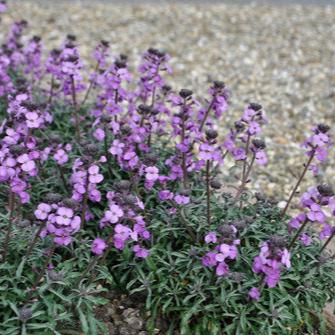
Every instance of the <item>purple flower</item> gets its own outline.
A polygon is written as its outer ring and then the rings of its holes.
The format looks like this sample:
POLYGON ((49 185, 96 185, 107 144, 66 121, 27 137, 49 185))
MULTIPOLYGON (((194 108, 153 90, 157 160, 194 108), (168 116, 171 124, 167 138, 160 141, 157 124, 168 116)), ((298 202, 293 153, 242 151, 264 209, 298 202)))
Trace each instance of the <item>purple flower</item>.
POLYGON ((99 255, 103 254, 105 249, 107 248, 107 244, 106 243, 103 239, 99 238, 95 238, 92 244, 92 245, 91 249, 94 254, 99 255))
POLYGON ((51 211, 51 206, 48 204, 44 203, 40 203, 34 213, 36 218, 40 220, 45 220, 48 216, 48 215, 51 211))
POLYGON ((74 213, 72 209, 70 208, 63 207, 59 207, 57 210, 56 221, 57 224, 62 225, 66 225, 66 226, 70 225, 74 213))
POLYGON ((304 233, 299 237, 301 238, 299 238, 302 243, 304 246, 308 246, 312 244, 312 239, 308 234, 304 233))
POLYGON ((147 258, 149 255, 149 251, 146 249, 139 246, 141 245, 134 245, 132 250, 135 252, 135 256, 141 258, 147 258))
POLYGON ((109 151, 112 155, 116 155, 118 156, 122 155, 123 151, 123 149, 125 146, 126 145, 118 140, 114 140, 112 143, 112 145, 109 150, 109 151))
POLYGON ((223 276, 228 274, 229 273, 229 269, 228 265, 224 262, 221 262, 217 265, 216 270, 216 275, 219 276, 223 276))
POLYGON ((103 129, 99 128, 98 128, 94 131, 93 135, 97 140, 101 142, 102 141, 103 141, 105 137, 105 133, 103 129))
POLYGON ((217 237, 215 232, 209 232, 205 237, 205 241, 207 244, 212 243, 216 243, 217 241, 217 237))
POLYGON ((101 174, 99 174, 99 167, 97 165, 93 165, 88 168, 89 177, 89 182, 95 184, 96 184, 100 183, 103 179, 103 175, 101 174))
POLYGON ((56 160, 59 165, 61 165, 65 164, 68 160, 68 154, 64 151, 66 150, 60 149, 58 149, 54 155, 55 156, 53 156, 55 160, 56 160))
POLYGON ((251 288, 248 294, 251 299, 258 301, 260 298, 260 292, 258 288, 254 287, 252 288, 251 288))
POLYGON ((157 167, 153 166, 150 166, 145 169, 146 176, 145 174, 145 176, 146 180, 151 182, 155 182, 159 177, 159 171, 157 167))
POLYGON ((190 198, 187 196, 179 195, 175 195, 174 199, 177 204, 180 205, 185 205, 189 203, 190 202, 190 198))
POLYGON ((109 207, 109 209, 105 213, 104 219, 109 222, 113 224, 118 222, 121 217, 123 217, 124 213, 123 211, 118 205, 114 204, 109 207))

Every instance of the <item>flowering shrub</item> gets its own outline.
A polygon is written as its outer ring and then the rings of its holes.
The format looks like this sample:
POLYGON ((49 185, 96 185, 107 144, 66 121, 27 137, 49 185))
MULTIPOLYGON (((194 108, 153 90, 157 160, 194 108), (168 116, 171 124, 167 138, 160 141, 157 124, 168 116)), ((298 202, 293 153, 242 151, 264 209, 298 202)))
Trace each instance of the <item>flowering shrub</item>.
MULTIPOLYGON (((219 134, 218 125, 228 108, 230 96, 224 82, 216 81, 210 85, 206 97, 198 100, 190 89, 175 90, 166 83, 166 76, 171 73, 168 54, 152 48, 145 51, 137 72, 129 70, 127 56, 110 57, 108 42, 102 40, 94 50, 95 68, 88 76, 80 59, 75 36, 69 35, 59 49, 52 50, 44 62, 42 55, 43 43, 36 35, 23 44, 21 38, 27 22, 15 22, 0 51, 1 104, 0 157, 1 206, 6 209, 1 214, 0 334, 65 334, 80 327, 85 334, 106 334, 105 326, 95 313, 96 306, 107 302, 103 294, 107 289, 121 290, 146 301, 147 330, 153 333, 159 316, 169 321, 165 333, 198 334, 278 334, 326 333, 321 309, 335 297, 334 260, 326 248, 335 234, 331 219, 335 214, 335 195, 328 184, 313 185, 301 198, 301 212, 292 218, 286 213, 309 169, 316 175, 332 149, 330 127, 317 124, 304 144, 307 160, 283 211, 262 194, 250 195, 249 188, 254 167, 267 164, 266 143, 261 137, 262 128, 268 121, 263 107, 257 103, 248 103, 241 117, 227 133, 219 134), (227 193, 221 173, 228 163, 234 163, 235 192, 227 193)), ((6 4, 1 2, 0 10, 4 11, 6 4)))

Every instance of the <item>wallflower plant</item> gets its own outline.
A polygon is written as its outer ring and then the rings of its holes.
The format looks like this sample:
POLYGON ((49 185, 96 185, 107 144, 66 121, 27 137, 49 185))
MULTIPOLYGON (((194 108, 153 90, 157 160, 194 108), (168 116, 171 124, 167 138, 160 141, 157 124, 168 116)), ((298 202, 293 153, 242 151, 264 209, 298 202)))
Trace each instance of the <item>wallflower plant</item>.
MULTIPOLYGON (((75 36, 68 35, 61 46, 42 57, 44 51, 42 38, 34 35, 24 43, 22 37, 28 22, 21 21, 14 23, 0 49, 0 203, 1 207, 0 334, 107 334, 106 327, 96 312, 96 308, 107 303, 104 292, 114 289, 145 300, 146 330, 154 335, 158 318, 168 321, 162 332, 168 334, 283 334, 327 333, 321 309, 335 297, 334 257, 326 249, 334 238, 335 195, 329 184, 305 185, 305 176, 310 171, 315 175, 332 154, 331 128, 318 123, 303 144, 307 158, 283 210, 274 202, 259 192, 248 197, 256 165, 267 165, 266 143, 261 134, 263 126, 270 121, 260 103, 250 102, 230 129, 222 132, 218 125, 228 124, 227 111, 231 97, 225 83, 215 80, 201 98, 189 88, 172 88, 166 81, 172 70, 169 65, 170 56, 164 51, 150 48, 143 54, 138 70, 132 71, 126 55, 111 55, 108 42, 100 41, 93 52, 95 68, 91 71, 83 66, 75 36), (222 171, 228 171, 227 164, 235 164, 233 192, 227 194, 222 171), (303 189, 298 214, 290 217, 290 208, 299 188, 303 189)), ((6 2, 0 2, 0 13, 6 10, 6 2)))

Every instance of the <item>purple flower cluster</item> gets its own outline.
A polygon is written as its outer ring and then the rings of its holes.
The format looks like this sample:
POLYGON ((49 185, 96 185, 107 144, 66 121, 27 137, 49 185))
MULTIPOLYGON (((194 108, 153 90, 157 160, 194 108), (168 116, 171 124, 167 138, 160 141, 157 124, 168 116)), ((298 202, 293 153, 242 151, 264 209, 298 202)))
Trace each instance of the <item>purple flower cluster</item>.
POLYGON ((81 221, 80 217, 76 214, 73 208, 69 208, 62 202, 47 204, 49 203, 40 203, 34 213, 36 218, 42 222, 40 223, 45 225, 40 235, 41 237, 45 237, 50 234, 53 238, 54 243, 58 245, 62 245, 66 246, 72 242, 72 235, 79 231, 80 227, 81 221))
POLYGON ((209 232, 205 237, 205 243, 214 245, 214 250, 207 252, 202 259, 202 264, 206 267, 215 267, 217 276, 226 276, 229 272, 229 267, 228 263, 233 260, 237 259, 238 251, 237 247, 240 243, 240 240, 236 238, 237 233, 237 229, 232 225, 225 225, 217 232, 209 232))
POLYGON ((290 268, 291 265, 290 260, 291 255, 285 246, 285 243, 281 237, 275 237, 270 240, 266 242, 262 243, 259 255, 255 257, 252 268, 256 274, 262 274, 264 277, 264 282, 270 287, 275 287, 280 279, 281 272, 283 267, 290 268))

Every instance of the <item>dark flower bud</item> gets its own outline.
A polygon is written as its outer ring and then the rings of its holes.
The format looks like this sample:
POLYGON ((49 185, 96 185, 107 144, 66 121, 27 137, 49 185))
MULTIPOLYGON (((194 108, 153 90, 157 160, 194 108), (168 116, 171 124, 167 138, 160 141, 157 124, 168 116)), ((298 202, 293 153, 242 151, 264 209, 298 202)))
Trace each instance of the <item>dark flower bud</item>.
POLYGON ((173 88, 169 85, 166 84, 162 86, 162 90, 165 94, 171 91, 172 89, 173 88))
POLYGON ((247 223, 243 220, 239 220, 232 223, 232 224, 238 231, 242 231, 247 227, 247 223))
POLYGON ((237 121, 234 123, 235 128, 237 132, 242 132, 245 128, 245 124, 241 123, 243 122, 237 121))
POLYGON ((155 156, 157 155, 151 154, 147 154, 144 159, 144 163, 147 165, 155 165, 158 161, 159 157, 155 156))
POLYGON ((62 196, 60 194, 56 193, 47 193, 44 199, 47 203, 57 203, 61 201, 62 200, 62 196))
POLYGON ((124 203, 127 205, 131 206, 136 204, 137 203, 137 199, 136 196, 135 196, 131 194, 127 194, 129 195, 125 195, 123 198, 124 203))
POLYGON ((211 140, 217 138, 218 134, 219 133, 215 130, 213 129, 210 129, 206 130, 206 136, 207 140, 211 140))
POLYGON ((266 148, 266 145, 264 141, 260 139, 255 139, 251 141, 253 142, 252 143, 256 149, 262 150, 266 148))
POLYGON ((230 275, 232 279, 232 280, 238 283, 241 283, 245 278, 245 274, 244 274, 240 272, 234 272, 230 275))
POLYGON ((160 114, 160 111, 157 109, 152 108, 151 113, 152 115, 156 115, 160 114))
POLYGON ((260 202, 262 202, 266 201, 266 197, 265 194, 258 192, 256 192, 255 195, 256 200, 260 202))
POLYGON ((143 104, 142 104, 138 106, 138 110, 139 114, 150 114, 152 109, 150 106, 143 104))
POLYGON ((49 270, 48 273, 48 277, 50 281, 56 281, 54 282, 61 281, 64 279, 64 272, 62 271, 58 272, 53 270, 49 270))
POLYGON ((222 89, 225 88, 225 83, 221 81, 214 81, 213 84, 214 84, 214 88, 218 89, 222 89))
POLYGON ((70 56, 68 57, 67 57, 66 61, 73 63, 75 63, 79 60, 78 56, 70 56))
POLYGON ((269 241, 269 245, 273 248, 285 248, 287 243, 287 242, 286 238, 282 236, 277 236, 275 235, 271 237, 269 241))
POLYGON ((124 61, 125 63, 128 59, 128 56, 124 54, 121 53, 119 56, 120 60, 124 61))
POLYGON ((65 198, 62 203, 63 203, 64 206, 70 208, 74 209, 78 206, 78 202, 75 200, 71 198, 65 198))
POLYGON ((61 50, 59 49, 52 49, 50 54, 52 54, 50 55, 54 58, 58 58, 60 56, 61 52, 61 50))
POLYGON ((180 189, 179 194, 185 196, 189 196, 190 192, 189 190, 185 189, 180 189))
POLYGON ((210 185, 212 188, 217 190, 221 188, 222 184, 216 179, 213 179, 210 183, 210 185))
POLYGON ((148 51, 149 54, 156 56, 160 58, 164 57, 165 55, 165 53, 164 52, 154 48, 149 48, 148 51))
POLYGON ((32 39, 35 43, 39 43, 41 41, 41 37, 36 35, 35 34, 32 38, 32 39))
POLYGON ((26 27, 28 24, 29 23, 25 20, 21 20, 20 23, 22 26, 26 27))
POLYGON ((180 96, 185 99, 190 98, 188 97, 192 96, 193 92, 192 90, 186 89, 181 89, 179 93, 180 96))
POLYGON ((233 236, 234 232, 234 230, 232 226, 226 224, 222 226, 221 225, 220 229, 219 229, 223 237, 229 238, 233 236))
POLYGON ((125 68, 127 67, 127 63, 124 61, 120 60, 116 60, 114 63, 117 68, 122 69, 120 68, 125 68))
POLYGON ((87 145, 86 144, 85 149, 86 153, 90 155, 94 155, 97 154, 98 150, 98 146, 95 144, 92 143, 87 145))
POLYGON ((109 46, 109 42, 105 40, 101 40, 100 42, 103 47, 108 48, 109 46))
POLYGON ((326 197, 330 197, 334 195, 334 194, 333 190, 331 186, 327 184, 322 184, 318 186, 317 185, 317 189, 320 194, 321 195, 326 197))
POLYGON ((50 134, 49 137, 50 143, 53 144, 57 144, 61 142, 61 139, 59 135, 57 134, 50 134))
POLYGON ((325 264, 329 259, 329 257, 322 255, 321 254, 318 258, 319 263, 321 264, 325 264))
POLYGON ((31 221, 27 219, 22 219, 24 220, 20 220, 17 225, 22 228, 25 228, 31 226, 31 221))
POLYGON ((249 108, 257 112, 258 111, 262 109, 262 106, 260 104, 256 103, 250 103, 249 106, 249 108))
POLYGON ((121 131, 123 135, 127 135, 131 133, 132 131, 131 127, 128 125, 122 125, 121 127, 121 131))
POLYGON ((129 190, 131 186, 131 182, 128 180, 121 180, 116 183, 116 187, 121 190, 129 190))
POLYGON ((19 314, 19 320, 23 322, 25 322, 32 317, 33 313, 31 308, 24 307, 20 309, 19 314))
POLYGON ((12 145, 10 148, 10 152, 15 155, 19 155, 25 152, 25 148, 19 145, 12 145))
POLYGON ((323 124, 318 124, 317 126, 317 130, 322 133, 327 133, 330 129, 331 128, 327 125, 323 124))
POLYGON ((66 38, 68 38, 66 39, 73 42, 77 40, 75 39, 77 39, 75 35, 71 34, 67 34, 66 38))
POLYGON ((189 255, 190 257, 194 257, 197 256, 197 251, 194 247, 191 247, 190 251, 189 249, 189 255))
POLYGON ((100 119, 102 121, 100 122, 107 123, 111 121, 111 119, 110 115, 103 114, 100 119))

